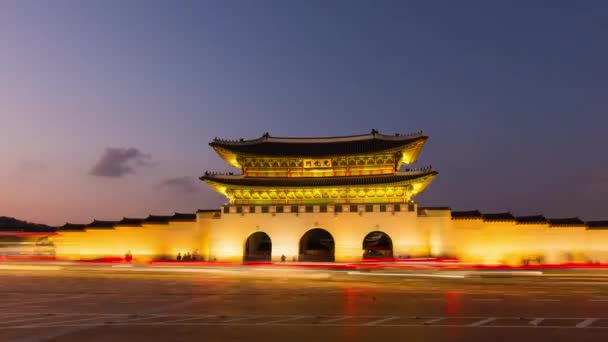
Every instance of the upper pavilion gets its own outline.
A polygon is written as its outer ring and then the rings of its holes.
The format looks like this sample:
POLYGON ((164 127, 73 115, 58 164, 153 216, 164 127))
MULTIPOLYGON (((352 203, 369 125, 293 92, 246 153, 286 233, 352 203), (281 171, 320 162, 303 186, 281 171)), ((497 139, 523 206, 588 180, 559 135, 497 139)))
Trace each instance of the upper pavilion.
POLYGON ((224 175, 207 173, 201 178, 217 191, 227 196, 233 204, 314 203, 373 203, 406 202, 413 196, 422 191, 432 180, 437 172, 431 169, 400 171, 401 166, 410 164, 416 161, 428 137, 421 132, 407 135, 384 135, 373 129, 370 134, 336 137, 298 138, 292 137, 272 137, 267 133, 258 139, 248 140, 229 140, 215 139, 209 144, 228 164, 241 169, 242 175, 224 175))

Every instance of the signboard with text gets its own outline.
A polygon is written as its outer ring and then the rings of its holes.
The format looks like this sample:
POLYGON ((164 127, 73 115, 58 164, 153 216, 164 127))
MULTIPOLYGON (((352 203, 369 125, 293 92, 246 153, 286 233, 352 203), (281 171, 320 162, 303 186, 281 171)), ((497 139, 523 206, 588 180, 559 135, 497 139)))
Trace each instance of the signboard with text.
POLYGON ((303 165, 305 169, 312 168, 331 168, 332 166, 332 160, 330 159, 304 159, 303 161, 303 165))

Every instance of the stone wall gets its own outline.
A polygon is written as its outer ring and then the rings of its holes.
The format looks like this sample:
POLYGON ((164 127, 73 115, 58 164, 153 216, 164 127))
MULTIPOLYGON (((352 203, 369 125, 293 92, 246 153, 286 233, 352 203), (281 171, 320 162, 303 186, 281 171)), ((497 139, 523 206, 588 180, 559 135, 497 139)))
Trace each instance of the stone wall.
POLYGON ((374 205, 373 212, 366 212, 361 205, 358 212, 349 212, 346 205, 343 212, 333 212, 333 206, 328 206, 328 212, 320 212, 319 206, 314 206, 314 212, 304 212, 301 205, 298 213, 289 212, 289 207, 284 213, 273 212, 274 208, 265 214, 258 209, 255 213, 237 212, 234 206, 223 212, 212 211, 198 212, 196 222, 171 222, 167 224, 145 224, 140 227, 116 226, 112 229, 90 229, 80 232, 62 232, 53 238, 58 258, 73 259, 93 259, 123 257, 129 250, 136 260, 150 260, 164 258, 174 259, 177 254, 197 251, 207 260, 239 262, 243 260, 244 248, 248 237, 255 232, 264 232, 270 237, 272 244, 272 261, 280 261, 283 254, 289 262, 299 256, 300 239, 312 228, 321 228, 330 233, 335 241, 335 261, 340 262, 360 261, 363 254, 363 241, 368 232, 382 231, 392 239, 394 257, 455 257, 465 262, 480 263, 498 263, 515 265, 525 263, 608 262, 608 229, 588 229, 584 226, 556 227, 545 224, 517 224, 513 221, 499 222, 489 222, 482 219, 452 219, 450 209, 416 211, 404 204, 402 210, 381 212, 378 205, 374 205))

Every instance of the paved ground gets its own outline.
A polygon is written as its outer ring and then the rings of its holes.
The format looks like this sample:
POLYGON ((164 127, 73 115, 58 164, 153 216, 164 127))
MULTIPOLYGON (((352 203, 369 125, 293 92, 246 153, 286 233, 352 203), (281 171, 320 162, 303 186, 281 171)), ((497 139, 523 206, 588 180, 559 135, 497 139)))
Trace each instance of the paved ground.
POLYGON ((69 270, 44 268, 27 270, 17 268, 0 270, 0 341, 79 341, 199 340, 208 341, 404 341, 539 341, 608 341, 608 284, 602 274, 554 274, 548 277, 507 277, 437 278, 420 274, 384 276, 317 270, 311 271, 277 270, 268 271, 190 270, 180 273, 149 270, 145 272, 114 269, 110 267, 69 270))

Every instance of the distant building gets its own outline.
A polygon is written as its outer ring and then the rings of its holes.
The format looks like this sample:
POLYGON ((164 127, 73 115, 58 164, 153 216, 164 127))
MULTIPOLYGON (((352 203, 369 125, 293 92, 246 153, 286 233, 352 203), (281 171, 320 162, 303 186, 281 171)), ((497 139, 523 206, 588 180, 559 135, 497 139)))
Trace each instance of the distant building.
POLYGON ((577 218, 561 219, 547 219, 542 216, 515 217, 510 213, 483 214, 478 211, 454 212, 449 208, 419 207, 413 198, 427 187, 438 174, 433 168, 411 169, 404 168, 416 161, 428 137, 422 133, 406 135, 384 135, 373 129, 370 134, 327 138, 278 138, 266 134, 255 140, 214 140, 209 144, 228 164, 241 170, 240 174, 222 174, 207 172, 200 178, 216 191, 227 197, 229 203, 216 210, 201 210, 196 214, 176 214, 172 216, 150 216, 145 219, 125 219, 116 222, 96 221, 88 225, 65 225, 54 239, 59 257, 88 259, 120 256, 130 250, 135 259, 173 259, 178 254, 195 253, 208 260, 227 261, 331 261, 346 262, 372 258, 453 257, 472 262, 517 264, 526 263, 557 263, 573 261, 608 261, 608 222, 583 222, 577 218))

